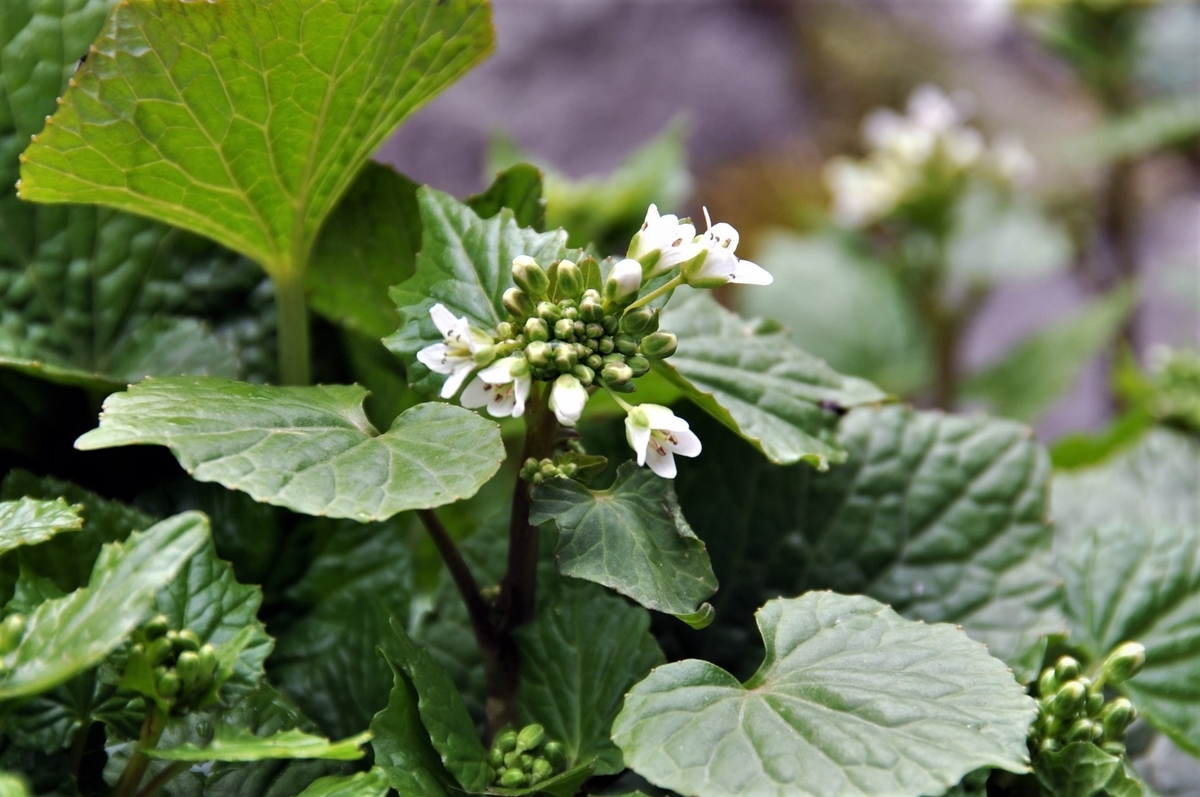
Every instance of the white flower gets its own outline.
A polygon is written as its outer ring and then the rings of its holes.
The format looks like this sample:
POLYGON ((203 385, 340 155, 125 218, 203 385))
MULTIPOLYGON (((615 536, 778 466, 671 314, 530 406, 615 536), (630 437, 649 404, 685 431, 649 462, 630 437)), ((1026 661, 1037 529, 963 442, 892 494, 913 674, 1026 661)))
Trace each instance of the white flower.
POLYGON ((690 431, 688 423, 674 414, 668 407, 652 404, 644 404, 631 408, 625 420, 627 442, 636 453, 639 466, 648 465, 660 477, 670 479, 675 478, 677 471, 674 459, 675 454, 688 457, 695 457, 701 452, 702 446, 697 436, 690 431))
POLYGON ((841 157, 830 160, 824 171, 824 178, 834 200, 833 217, 840 226, 854 228, 876 221, 894 208, 907 188, 907 184, 902 175, 895 168, 884 168, 870 161, 860 163, 845 157, 841 157))
POLYGON ((574 427, 581 415, 589 397, 587 389, 573 376, 564 374, 558 377, 553 384, 549 401, 549 407, 554 412, 559 423, 569 427, 574 427))
POLYGON ((627 257, 643 262, 655 252, 660 254, 644 278, 649 279, 665 273, 676 266, 694 258, 704 249, 696 240, 696 230, 692 224, 680 221, 676 215, 660 215, 656 205, 650 204, 642 228, 632 239, 627 257))
POLYGON ((455 395, 476 365, 475 355, 482 345, 490 345, 491 339, 484 333, 471 327, 466 317, 457 318, 440 303, 430 308, 430 315, 444 340, 421 349, 417 354, 417 359, 433 372, 449 375, 441 390, 441 397, 447 399, 455 395))
POLYGON ((464 407, 475 408, 486 406, 488 413, 494 417, 521 417, 525 410, 525 404, 531 389, 531 379, 528 365, 523 358, 512 356, 500 359, 481 371, 462 393, 461 403, 464 407))
POLYGON ((694 287, 715 287, 727 283, 767 285, 772 283, 773 277, 769 272, 752 262, 737 258, 735 251, 740 238, 735 228, 724 222, 713 225, 706 207, 704 211, 708 228, 701 242, 706 255, 685 270, 687 283, 694 287))

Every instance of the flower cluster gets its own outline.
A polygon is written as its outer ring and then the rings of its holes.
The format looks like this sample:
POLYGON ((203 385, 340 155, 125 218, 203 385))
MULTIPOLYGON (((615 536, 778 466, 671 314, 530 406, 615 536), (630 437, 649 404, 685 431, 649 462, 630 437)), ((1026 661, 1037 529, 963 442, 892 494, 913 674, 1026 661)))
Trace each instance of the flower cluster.
POLYGON ((534 786, 565 769, 566 751, 561 743, 547 740, 543 726, 539 724, 531 724, 524 727, 520 732, 509 730, 498 734, 488 755, 488 762, 494 773, 493 783, 502 787, 512 789, 534 786))
POLYGON ((184 713, 200 707, 211 698, 219 665, 213 645, 201 643, 194 631, 169 629, 167 616, 157 615, 136 632, 125 667, 126 677, 132 680, 149 677, 141 688, 152 689, 154 698, 170 706, 174 713, 184 713))
POLYGON ((961 104, 931 85, 918 87, 910 97, 905 116, 889 109, 874 110, 864 121, 863 138, 869 152, 861 161, 842 156, 829 161, 824 176, 834 200, 833 218, 844 227, 860 227, 879 221, 901 207, 960 183, 963 178, 973 175, 988 177, 1008 186, 1029 178, 1035 165, 1026 149, 1013 137, 998 137, 989 147, 978 130, 965 124, 969 116, 961 104))
POLYGON ((1030 740, 1036 750, 1052 752, 1071 742, 1092 742, 1111 755, 1119 757, 1125 754, 1124 733, 1137 714, 1130 701, 1122 697, 1105 702, 1104 683, 1118 684, 1136 674, 1146 660, 1144 646, 1129 641, 1115 649, 1104 662, 1099 676, 1094 680, 1082 675, 1079 662, 1070 656, 1059 657, 1054 667, 1045 669, 1038 680, 1039 715, 1030 732, 1030 740))
POLYGON ((548 385, 547 405, 562 426, 575 427, 593 391, 604 389, 627 411, 627 437, 640 465, 647 465, 664 478, 675 477, 674 455, 696 456, 701 444, 685 423, 664 406, 627 404, 617 394, 635 392, 634 381, 649 372, 652 361, 672 357, 678 342, 675 335, 659 328, 659 310, 651 304, 677 287, 714 288, 730 283, 769 285, 773 277, 758 265, 736 256, 739 234, 729 223, 713 224, 705 211, 707 230, 700 235, 689 220, 662 214, 651 204, 641 229, 634 235, 625 258, 611 264, 601 281, 602 265, 590 259, 577 263, 566 259, 543 265, 530 256, 518 256, 512 263, 513 284, 501 299, 510 316, 493 330, 482 330, 438 303, 429 312, 443 339, 418 351, 417 359, 432 371, 447 376, 440 395, 447 400, 462 391, 460 402, 471 409, 485 407, 492 417, 522 417, 537 382, 548 385))

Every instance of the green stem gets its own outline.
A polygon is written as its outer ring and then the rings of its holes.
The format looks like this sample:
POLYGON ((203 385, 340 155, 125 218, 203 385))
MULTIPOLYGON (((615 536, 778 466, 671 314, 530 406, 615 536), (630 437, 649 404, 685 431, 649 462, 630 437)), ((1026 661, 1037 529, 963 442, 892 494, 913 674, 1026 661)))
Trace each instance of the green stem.
POLYGON ((685 281, 681 273, 658 288, 640 297, 626 308, 624 312, 629 312, 639 308, 655 300, 655 299, 684 284, 685 281))
POLYGON ((613 400, 627 413, 631 412, 635 407, 624 400, 612 389, 603 380, 599 380, 599 383, 613 400))
POLYGON ((285 385, 307 385, 311 382, 309 325, 303 276, 278 277, 274 280, 275 300, 277 315, 279 381, 285 385))
POLYGON ((86 746, 86 740, 92 725, 91 716, 84 718, 71 745, 68 763, 70 773, 73 780, 77 782, 86 746))
POLYGON ((137 793, 136 797, 153 797, 171 780, 178 775, 189 769, 192 764, 189 762, 173 762, 154 777, 137 793))
POLYGON ((150 762, 143 750, 155 747, 166 725, 167 714, 156 706, 151 705, 144 721, 139 739, 125 768, 112 790, 111 797, 134 797, 150 762))

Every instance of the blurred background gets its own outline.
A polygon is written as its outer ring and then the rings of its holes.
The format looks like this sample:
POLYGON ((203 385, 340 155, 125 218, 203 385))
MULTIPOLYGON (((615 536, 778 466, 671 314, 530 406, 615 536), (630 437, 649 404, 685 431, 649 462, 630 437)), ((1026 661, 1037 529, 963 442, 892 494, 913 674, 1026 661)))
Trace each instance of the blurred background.
POLYGON ((742 232, 738 252, 774 273, 775 287, 726 293, 727 304, 784 322, 805 349, 923 406, 986 410, 1032 423, 1063 466, 1081 460, 1152 416, 1200 424, 1200 363, 1200 146, 1200 3, 1180 0, 496 0, 496 54, 410 120, 377 156, 406 174, 462 196, 481 189, 499 167, 529 159, 547 171, 549 222, 567 227, 576 242, 599 241, 604 254, 620 254, 649 204, 701 221, 703 207, 742 232))

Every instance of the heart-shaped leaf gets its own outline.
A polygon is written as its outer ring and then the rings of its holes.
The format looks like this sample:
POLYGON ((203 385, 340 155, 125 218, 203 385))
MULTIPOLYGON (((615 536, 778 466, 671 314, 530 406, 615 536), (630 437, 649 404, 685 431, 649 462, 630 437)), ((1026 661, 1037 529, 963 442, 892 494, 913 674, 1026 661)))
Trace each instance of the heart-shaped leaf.
POLYGON ((988 766, 1021 773, 1027 769, 1026 733, 1035 713, 1034 704, 1003 664, 952 626, 908 621, 868 597, 811 592, 801 598, 770 600, 756 616, 768 653, 758 672, 744 686, 727 672, 703 660, 686 660, 662 666, 630 691, 612 734, 630 768, 655 784, 692 797, 756 794, 865 797, 883 794, 900 797, 943 793, 973 769, 988 766))
POLYGON ((474 494, 497 470, 504 456, 497 425, 469 411, 441 403, 420 404, 403 413, 386 433, 378 434, 367 421, 361 405, 366 392, 358 386, 272 387, 216 379, 173 378, 149 380, 106 399, 100 427, 82 436, 75 445, 83 450, 134 444, 166 444, 194 478, 250 493, 253 498, 304 513, 365 521, 382 520, 408 509, 440 506, 474 494))
POLYGON ((43 501, 30 498, 22 498, 18 500, 0 502, 0 554, 21 546, 39 544, 64 531, 79 531, 84 523, 78 512, 83 508, 69 505, 61 498, 51 501, 43 501))

